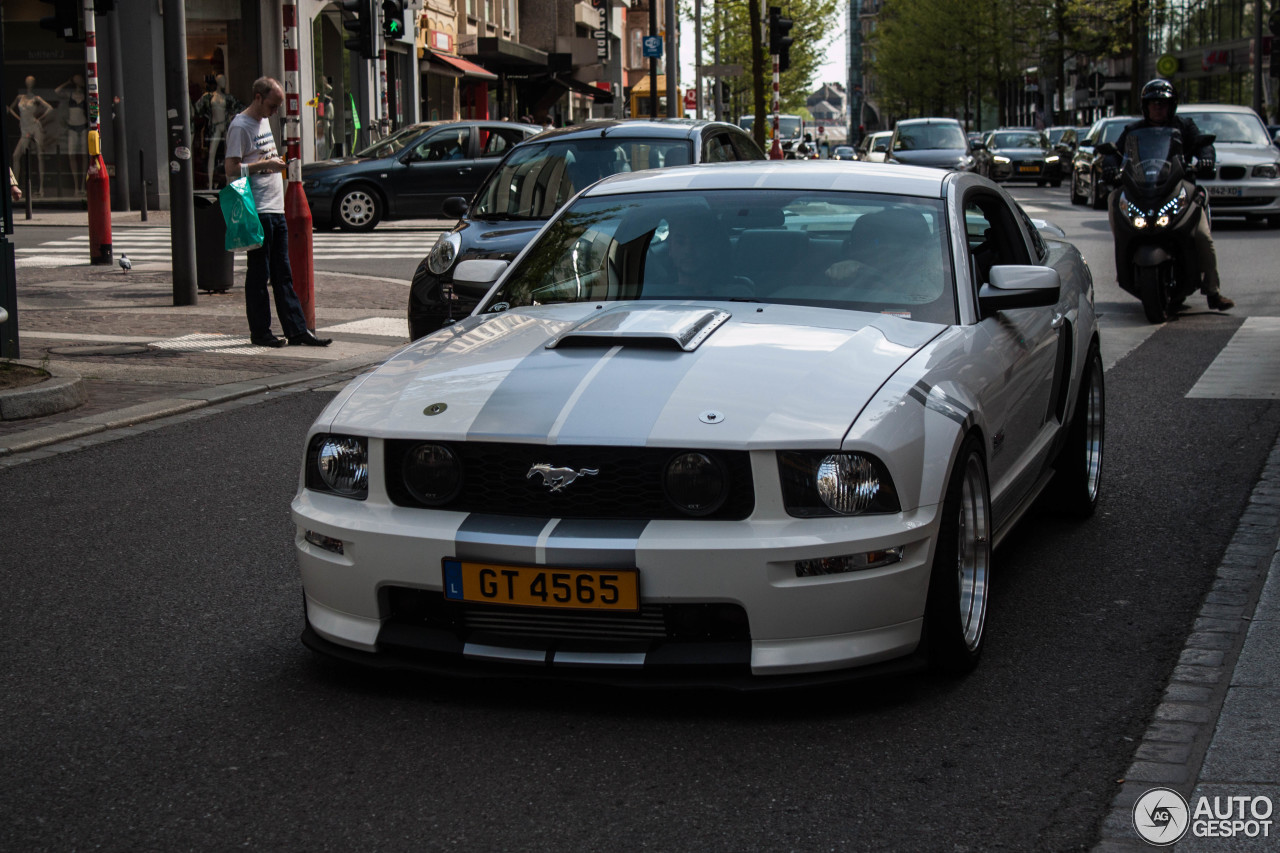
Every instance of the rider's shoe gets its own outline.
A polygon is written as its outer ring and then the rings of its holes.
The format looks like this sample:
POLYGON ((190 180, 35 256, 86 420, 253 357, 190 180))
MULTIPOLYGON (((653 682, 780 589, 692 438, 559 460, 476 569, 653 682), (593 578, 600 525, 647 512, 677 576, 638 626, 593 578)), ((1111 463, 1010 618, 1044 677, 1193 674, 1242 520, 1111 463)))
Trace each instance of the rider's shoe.
POLYGON ((1219 293, 1212 293, 1207 295, 1207 300, 1208 306, 1211 310, 1220 311, 1226 311, 1236 306, 1233 300, 1223 296, 1219 293))

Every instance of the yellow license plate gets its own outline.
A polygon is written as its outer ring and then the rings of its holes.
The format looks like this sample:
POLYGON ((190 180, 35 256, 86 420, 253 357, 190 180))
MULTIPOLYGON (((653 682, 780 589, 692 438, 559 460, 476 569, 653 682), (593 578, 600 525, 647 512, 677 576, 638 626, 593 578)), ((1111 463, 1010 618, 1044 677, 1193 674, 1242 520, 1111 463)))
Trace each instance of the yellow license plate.
POLYGON ((1030 166, 1020 166, 1019 169, 1022 172, 1036 172, 1040 171, 1040 167, 1032 165, 1030 166))
POLYGON ((445 599, 468 602, 562 609, 639 611, 638 571, 634 569, 601 570, 497 565, 446 559, 442 562, 445 599))

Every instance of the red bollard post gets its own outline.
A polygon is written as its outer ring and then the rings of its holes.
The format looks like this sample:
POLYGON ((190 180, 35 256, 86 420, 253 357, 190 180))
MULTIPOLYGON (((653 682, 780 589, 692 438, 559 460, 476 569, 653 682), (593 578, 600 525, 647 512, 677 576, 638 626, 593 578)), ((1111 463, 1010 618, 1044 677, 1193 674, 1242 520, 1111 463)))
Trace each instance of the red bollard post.
POLYGON ((779 139, 775 133, 768 155, 768 159, 773 160, 782 160, 786 158, 779 139))
POLYGON ((113 262, 109 179, 104 159, 101 154, 100 138, 98 130, 90 130, 87 137, 89 163, 86 179, 91 265, 109 265, 113 262))
POLYGON ((285 204, 286 221, 289 237, 289 257, 295 291, 301 305, 308 329, 314 332, 315 327, 314 271, 312 234, 313 222, 301 180, 290 180, 286 187, 285 204))

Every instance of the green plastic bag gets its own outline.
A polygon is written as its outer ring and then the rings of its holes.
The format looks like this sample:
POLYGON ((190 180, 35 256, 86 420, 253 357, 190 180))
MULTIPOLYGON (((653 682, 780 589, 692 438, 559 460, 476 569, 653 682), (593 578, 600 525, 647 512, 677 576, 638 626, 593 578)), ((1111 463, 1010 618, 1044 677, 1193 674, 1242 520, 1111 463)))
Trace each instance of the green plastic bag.
POLYGON ((225 249, 229 251, 257 249, 263 245, 264 233, 247 177, 240 177, 221 189, 219 193, 219 202, 226 225, 225 249))

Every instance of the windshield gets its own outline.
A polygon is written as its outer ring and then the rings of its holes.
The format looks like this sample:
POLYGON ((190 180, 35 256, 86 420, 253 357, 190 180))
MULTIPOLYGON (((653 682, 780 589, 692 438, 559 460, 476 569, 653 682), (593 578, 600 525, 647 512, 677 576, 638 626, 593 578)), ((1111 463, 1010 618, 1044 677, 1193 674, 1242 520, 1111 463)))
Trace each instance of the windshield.
POLYGON ((580 198, 545 231, 481 308, 480 313, 567 302, 631 300, 720 300, 805 305, 889 314, 919 321, 950 324, 957 322, 953 281, 947 254, 942 200, 863 193, 785 190, 723 190, 626 194, 580 198))
POLYGON ((1255 115, 1215 112, 1198 112, 1184 108, 1179 114, 1194 121, 1202 135, 1215 135, 1214 144, 1235 144, 1270 145, 1271 141, 1261 120, 1255 115))
POLYGON ((693 163, 693 143, 687 139, 635 139, 593 136, 588 138, 529 144, 512 152, 482 187, 473 215, 477 218, 547 219, 576 193, 602 178, 613 174, 693 163))
POLYGON ((994 147, 1003 148, 1041 149, 1047 147, 1048 143, 1043 135, 1037 132, 999 132, 994 135, 994 147))
POLYGON ((967 148, 964 134, 958 125, 946 124, 916 124, 912 125, 899 126, 894 146, 896 150, 963 149, 967 148))
POLYGON ((398 153, 425 131, 429 127, 422 125, 414 125, 397 131, 389 136, 374 142, 362 150, 355 152, 355 156, 364 157, 385 157, 398 153))
POLYGON ((1144 191, 1163 191, 1171 182, 1182 179, 1183 172, 1180 154, 1174 153, 1181 150, 1181 140, 1179 130, 1171 127, 1143 127, 1130 132, 1126 139, 1124 154, 1125 177, 1136 189, 1144 191))
POLYGON ((1126 120, 1108 122, 1102 126, 1101 132, 1097 141, 1115 143, 1123 132, 1125 128, 1130 122, 1126 120))
MULTIPOLYGON (((803 129, 803 120, 797 115, 779 115, 779 132, 780 138, 788 138, 802 135, 803 129)), ((739 120, 739 126, 750 133, 754 125, 754 115, 742 115, 739 120)), ((765 122, 768 128, 772 128, 772 113, 766 113, 765 122)))

